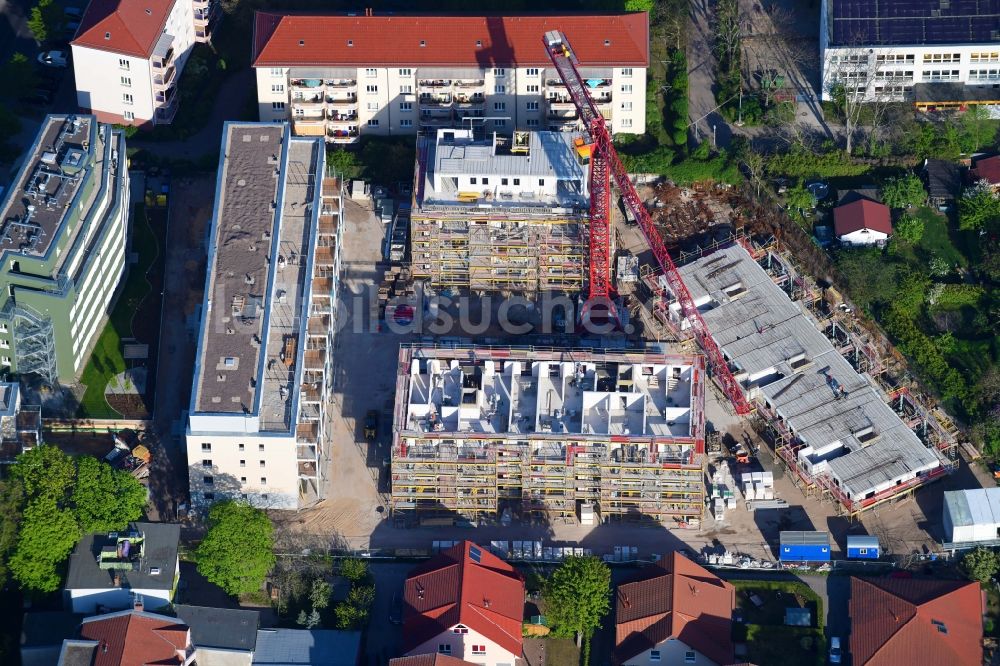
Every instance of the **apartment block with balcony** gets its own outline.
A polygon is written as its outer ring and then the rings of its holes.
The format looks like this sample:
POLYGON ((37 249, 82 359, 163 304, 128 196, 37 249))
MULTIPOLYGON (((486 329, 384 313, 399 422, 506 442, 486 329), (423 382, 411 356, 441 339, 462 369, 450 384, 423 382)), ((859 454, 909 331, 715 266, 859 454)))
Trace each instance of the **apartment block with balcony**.
POLYGON ((96 115, 101 122, 131 125, 170 124, 176 115, 179 103, 178 81, 195 43, 209 41, 213 27, 221 14, 217 0, 153 0, 143 3, 120 0, 93 0, 86 8, 76 37, 71 41, 78 107, 96 115))
POLYGON ((446 127, 484 125, 487 131, 540 130, 574 130, 580 126, 576 111, 542 44, 542 35, 553 28, 565 32, 581 62, 581 71, 614 133, 644 133, 646 73, 649 61, 648 16, 644 13, 555 16, 507 16, 503 17, 288 15, 258 11, 254 22, 253 56, 261 121, 291 120, 296 135, 323 136, 331 143, 353 143, 363 134, 409 134, 446 127))
POLYGON ((906 3, 906 16, 900 15, 892 0, 822 0, 820 42, 823 100, 830 100, 835 89, 842 85, 848 94, 866 101, 912 102, 919 110, 930 111, 966 108, 971 105, 995 106, 1000 104, 1000 0, 917 0, 906 3))
POLYGON ((101 331, 105 315, 125 271, 130 190, 123 133, 88 116, 49 115, 43 121, 36 138, 0 207, 0 366, 16 374, 35 374, 47 382, 74 382, 89 357, 91 345, 101 331))
POLYGON ((210 240, 205 299, 186 438, 192 503, 197 509, 221 498, 245 499, 257 506, 297 510, 321 499, 329 455, 326 446, 327 405, 331 388, 332 318, 336 306, 341 240, 342 180, 326 172, 323 142, 316 138, 292 138, 288 123, 226 123, 210 240))

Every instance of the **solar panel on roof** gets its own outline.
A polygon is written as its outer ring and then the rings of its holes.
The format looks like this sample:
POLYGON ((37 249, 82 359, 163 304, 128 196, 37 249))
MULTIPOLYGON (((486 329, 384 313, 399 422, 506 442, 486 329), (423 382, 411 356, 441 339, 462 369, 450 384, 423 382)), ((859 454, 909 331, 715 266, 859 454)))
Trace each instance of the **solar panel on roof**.
POLYGON ((476 546, 470 546, 469 555, 471 560, 477 563, 481 563, 481 550, 476 546))

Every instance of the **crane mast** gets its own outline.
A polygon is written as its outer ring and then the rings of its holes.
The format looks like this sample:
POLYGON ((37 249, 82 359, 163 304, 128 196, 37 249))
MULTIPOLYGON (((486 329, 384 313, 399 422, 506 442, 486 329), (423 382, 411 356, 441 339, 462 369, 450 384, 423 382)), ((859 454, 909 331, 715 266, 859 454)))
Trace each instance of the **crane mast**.
POLYGON ((574 103, 591 145, 590 203, 590 283, 587 304, 610 298, 610 225, 611 177, 619 188, 625 204, 633 213, 654 256, 657 260, 670 288, 707 359, 713 375, 738 414, 748 414, 752 409, 703 319, 667 250, 663 241, 617 154, 605 119, 598 110, 579 72, 577 59, 564 35, 559 31, 545 32, 543 40, 548 55, 574 103))

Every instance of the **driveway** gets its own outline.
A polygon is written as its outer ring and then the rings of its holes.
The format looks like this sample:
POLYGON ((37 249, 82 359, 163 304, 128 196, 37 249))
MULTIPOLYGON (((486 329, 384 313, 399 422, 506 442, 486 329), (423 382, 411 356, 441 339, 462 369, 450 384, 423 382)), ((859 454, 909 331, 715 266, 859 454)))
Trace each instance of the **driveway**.
POLYGON ((728 145, 730 134, 728 127, 721 115, 715 110, 718 105, 714 93, 717 62, 713 52, 713 44, 714 34, 710 26, 714 11, 714 3, 709 0, 693 0, 690 5, 690 16, 688 28, 688 43, 686 52, 688 65, 689 89, 689 120, 694 123, 693 136, 697 142, 713 136, 712 125, 724 126, 716 130, 722 134, 717 137, 721 145, 728 145))

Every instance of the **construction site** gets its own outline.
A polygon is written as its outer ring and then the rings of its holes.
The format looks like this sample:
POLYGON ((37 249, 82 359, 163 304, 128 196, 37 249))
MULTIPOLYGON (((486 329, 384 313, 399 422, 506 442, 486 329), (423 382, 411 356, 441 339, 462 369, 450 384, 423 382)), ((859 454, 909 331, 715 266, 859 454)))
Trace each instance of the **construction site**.
POLYGON ((587 217, 589 200, 587 171, 571 132, 515 132, 513 136, 483 135, 467 129, 441 129, 435 134, 418 138, 418 164, 410 231, 412 276, 434 289, 467 290, 477 294, 494 293, 532 297, 539 292, 577 293, 583 288, 587 269, 587 217))
POLYGON ((392 453, 392 510, 397 522, 412 524, 450 524, 456 516, 469 520, 572 522, 658 521, 669 527, 700 527, 704 504, 705 426, 704 409, 705 369, 702 355, 528 348, 403 346, 400 351, 396 391, 392 453))

